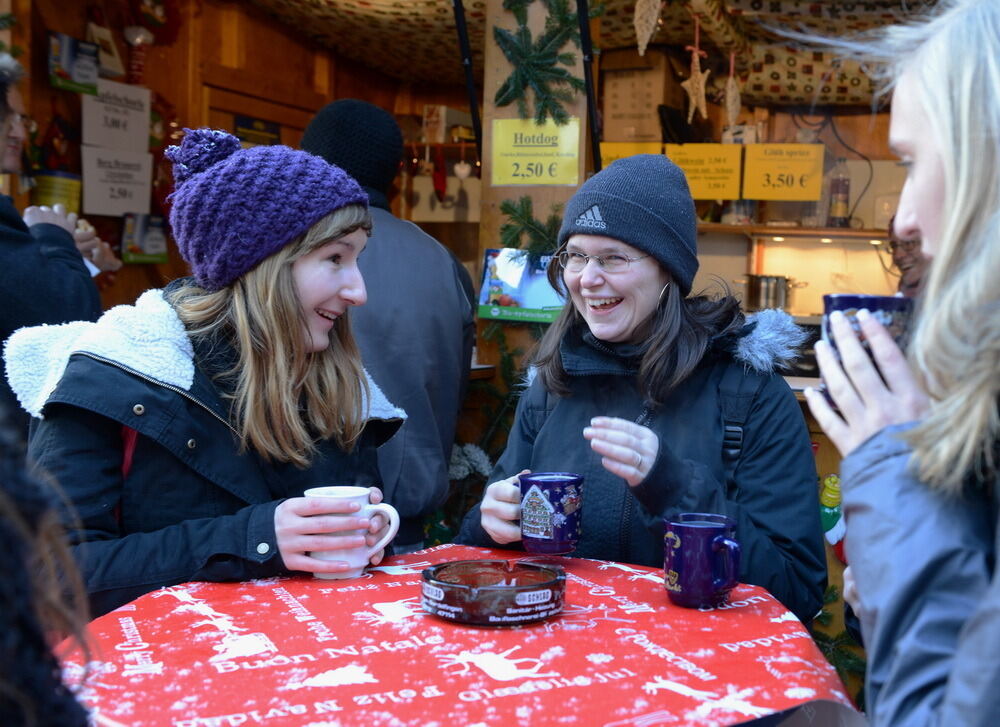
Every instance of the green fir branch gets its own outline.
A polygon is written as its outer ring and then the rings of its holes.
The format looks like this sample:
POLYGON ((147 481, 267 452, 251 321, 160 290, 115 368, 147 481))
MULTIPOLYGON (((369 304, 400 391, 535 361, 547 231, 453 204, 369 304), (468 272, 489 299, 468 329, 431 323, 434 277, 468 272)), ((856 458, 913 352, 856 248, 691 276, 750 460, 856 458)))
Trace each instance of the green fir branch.
MULTIPOLYGON (((585 90, 585 83, 560 65, 573 67, 576 54, 560 51, 569 41, 580 47, 577 13, 571 11, 568 0, 543 0, 548 11, 543 32, 534 40, 527 26, 527 6, 534 0, 505 0, 504 8, 514 14, 519 26, 516 33, 494 26, 494 40, 513 68, 512 72, 496 92, 493 103, 499 107, 517 103, 519 117, 525 119, 529 117, 527 98, 529 89, 534 98, 534 121, 540 125, 549 117, 558 125, 565 125, 571 119, 563 104, 571 103, 577 94, 585 90)), ((604 10, 602 6, 591 11, 591 17, 598 15, 604 10)))
POLYGON ((500 228, 501 241, 504 247, 523 249, 528 253, 541 255, 550 254, 556 249, 558 233, 561 223, 562 204, 553 205, 547 219, 543 222, 534 217, 532 197, 524 196, 516 200, 503 200, 500 205, 500 212, 509 218, 500 228), (525 236, 528 244, 523 245, 525 236))

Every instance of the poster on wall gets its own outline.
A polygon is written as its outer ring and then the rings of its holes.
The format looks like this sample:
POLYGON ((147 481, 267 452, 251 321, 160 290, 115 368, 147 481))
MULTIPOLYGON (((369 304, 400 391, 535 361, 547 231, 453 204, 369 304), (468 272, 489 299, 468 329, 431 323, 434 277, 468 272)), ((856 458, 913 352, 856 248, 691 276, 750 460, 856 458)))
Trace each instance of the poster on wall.
POLYGON ((83 169, 83 214, 97 215, 120 216, 131 212, 149 214, 150 210, 152 155, 146 152, 138 152, 84 145, 81 150, 83 169))
POLYGON ((164 221, 162 216, 129 213, 124 216, 122 239, 122 261, 129 263, 168 263, 168 256, 166 235, 164 229, 164 221))
POLYGON ((487 249, 484 259, 484 271, 479 300, 478 314, 480 318, 525 322, 552 323, 563 307, 564 299, 550 284, 546 275, 546 270, 552 255, 531 255, 527 251, 511 248, 487 249))
POLYGON ((96 94, 99 69, 97 45, 79 40, 69 35, 49 32, 48 68, 50 84, 55 88, 73 91, 85 94, 96 94))
POLYGON ((150 127, 150 89, 101 79, 97 83, 97 94, 81 96, 82 114, 82 144, 121 150, 140 152, 148 152, 150 127))
POLYGON ((281 127, 278 123, 243 115, 235 114, 234 119, 234 135, 239 139, 244 148, 260 145, 276 145, 281 143, 281 127))

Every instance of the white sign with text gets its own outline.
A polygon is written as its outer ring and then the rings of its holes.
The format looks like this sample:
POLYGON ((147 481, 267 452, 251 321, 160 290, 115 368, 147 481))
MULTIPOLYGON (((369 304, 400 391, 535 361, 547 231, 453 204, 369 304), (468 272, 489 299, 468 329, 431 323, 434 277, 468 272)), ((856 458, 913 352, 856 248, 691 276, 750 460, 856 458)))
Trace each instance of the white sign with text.
POLYGON ((82 114, 82 142, 86 145, 138 152, 147 152, 149 147, 150 107, 150 92, 147 88, 100 79, 97 83, 97 95, 81 94, 82 114))
POLYGON ((82 146, 83 175, 83 214, 118 216, 131 213, 149 214, 150 208, 152 168, 152 155, 147 152, 138 152, 102 148, 94 146, 82 146))

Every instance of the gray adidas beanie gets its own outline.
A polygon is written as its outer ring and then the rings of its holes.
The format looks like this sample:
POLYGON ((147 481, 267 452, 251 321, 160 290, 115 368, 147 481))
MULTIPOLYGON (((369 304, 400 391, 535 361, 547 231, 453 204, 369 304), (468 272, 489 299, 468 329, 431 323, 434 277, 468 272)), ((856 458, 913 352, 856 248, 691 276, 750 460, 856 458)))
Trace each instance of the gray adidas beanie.
POLYGON ((698 265, 697 252, 697 222, 693 202, 684 172, 664 155, 642 154, 617 160, 587 180, 567 203, 558 238, 560 248, 575 234, 603 235, 621 241, 653 256, 666 268, 685 296, 689 294, 698 265))

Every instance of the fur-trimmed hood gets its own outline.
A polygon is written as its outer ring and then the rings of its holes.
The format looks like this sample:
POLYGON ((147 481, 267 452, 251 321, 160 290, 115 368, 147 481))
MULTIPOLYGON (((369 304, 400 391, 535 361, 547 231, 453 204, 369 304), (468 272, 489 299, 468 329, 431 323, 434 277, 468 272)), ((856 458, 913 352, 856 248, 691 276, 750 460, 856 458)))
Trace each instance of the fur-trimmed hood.
MULTIPOLYGON (((134 305, 120 305, 109 310, 96 322, 78 322, 22 328, 11 335, 3 347, 7 379, 21 406, 34 417, 41 417, 42 410, 61 379, 71 356, 76 353, 87 353, 112 361, 156 382, 190 392, 195 376, 194 352, 185 327, 160 289, 143 292, 134 305)), ((367 419, 406 419, 406 413, 391 403, 366 371, 370 397, 364 403, 367 419)))
POLYGON ((734 357, 752 369, 761 373, 770 373, 774 371, 788 368, 798 355, 798 350, 808 337, 807 332, 795 323, 791 315, 779 309, 769 309, 748 315, 745 335, 739 335, 732 352, 734 357))

